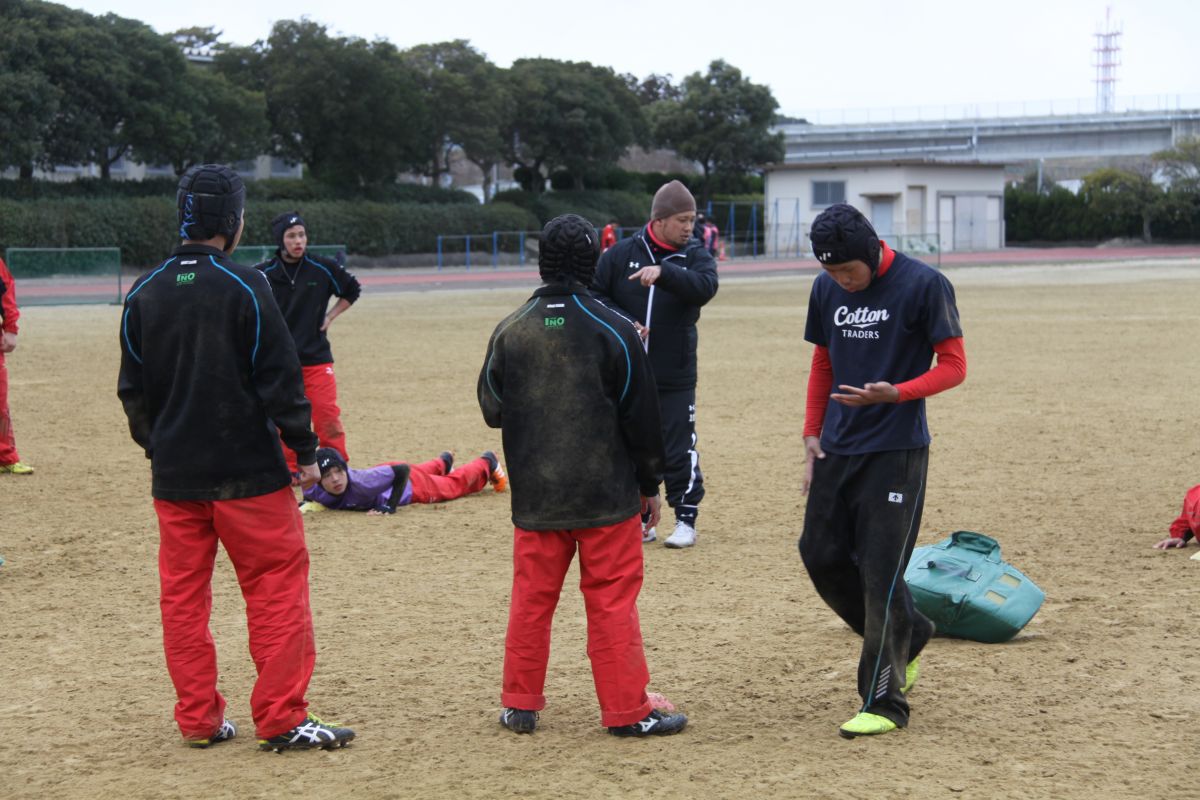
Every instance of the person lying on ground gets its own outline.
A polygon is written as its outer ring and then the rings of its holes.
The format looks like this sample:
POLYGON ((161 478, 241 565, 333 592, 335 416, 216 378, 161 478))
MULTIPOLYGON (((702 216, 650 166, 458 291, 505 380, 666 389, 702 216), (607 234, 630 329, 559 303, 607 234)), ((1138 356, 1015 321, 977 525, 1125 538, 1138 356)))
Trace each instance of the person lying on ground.
POLYGON ((496 492, 503 492, 507 487, 507 476, 494 451, 486 451, 479 457, 455 469, 453 451, 444 451, 436 458, 417 464, 401 461, 390 461, 365 469, 352 469, 334 448, 319 448, 316 461, 322 475, 320 481, 303 492, 302 513, 324 510, 364 511, 371 515, 393 514, 398 507, 414 503, 437 503, 455 499, 480 491, 490 483, 496 492))

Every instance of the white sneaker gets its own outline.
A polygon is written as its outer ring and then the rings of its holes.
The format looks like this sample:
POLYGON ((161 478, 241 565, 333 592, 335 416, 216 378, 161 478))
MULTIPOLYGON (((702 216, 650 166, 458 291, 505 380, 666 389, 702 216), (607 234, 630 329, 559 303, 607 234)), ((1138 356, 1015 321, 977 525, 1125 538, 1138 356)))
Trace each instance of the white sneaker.
POLYGON ((696 542, 697 532, 693 526, 684 521, 680 520, 676 524, 675 530, 664 542, 665 546, 669 548, 680 549, 694 546, 696 542))
POLYGON ((655 527, 649 527, 643 529, 642 543, 651 543, 656 541, 657 537, 655 527))

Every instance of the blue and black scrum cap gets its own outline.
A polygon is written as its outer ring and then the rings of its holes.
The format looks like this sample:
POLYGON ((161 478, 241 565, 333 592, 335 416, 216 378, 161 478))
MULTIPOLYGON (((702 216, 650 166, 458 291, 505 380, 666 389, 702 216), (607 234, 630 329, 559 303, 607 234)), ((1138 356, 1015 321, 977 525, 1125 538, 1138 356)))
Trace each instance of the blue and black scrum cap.
POLYGON ((180 239, 195 241, 205 241, 224 234, 230 241, 238 229, 244 208, 245 190, 243 181, 235 171, 224 165, 208 164, 191 167, 182 177, 178 186, 177 201, 180 239))

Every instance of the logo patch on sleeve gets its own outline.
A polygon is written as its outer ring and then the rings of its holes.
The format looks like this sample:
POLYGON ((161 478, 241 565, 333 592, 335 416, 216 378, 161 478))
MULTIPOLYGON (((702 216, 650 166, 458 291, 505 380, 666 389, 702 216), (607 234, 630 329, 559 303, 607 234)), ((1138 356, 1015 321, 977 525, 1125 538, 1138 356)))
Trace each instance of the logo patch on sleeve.
POLYGON ((892 503, 902 504, 904 502, 903 493, 890 492, 888 496, 888 501, 892 503))

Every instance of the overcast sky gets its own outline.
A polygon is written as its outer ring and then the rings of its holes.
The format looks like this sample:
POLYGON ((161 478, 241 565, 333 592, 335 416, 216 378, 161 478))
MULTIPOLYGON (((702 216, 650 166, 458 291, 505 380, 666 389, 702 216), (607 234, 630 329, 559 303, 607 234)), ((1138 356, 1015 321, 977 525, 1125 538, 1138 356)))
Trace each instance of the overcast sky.
MULTIPOLYGON (((1106 3, 1078 0, 859 0, 855 2, 738 2, 734 0, 652 3, 623 0, 579 4, 564 0, 461 0, 416 3, 357 0, 266 2, 259 0, 206 0, 200 3, 172 3, 155 0, 68 0, 65 4, 97 14, 111 12, 140 20, 163 33, 190 26, 215 26, 233 44, 248 44, 266 38, 274 21, 306 16, 339 35, 387 39, 401 48, 463 37, 502 68, 525 56, 584 61, 643 77, 649 73, 671 74, 676 81, 722 57, 752 80, 770 87, 784 114, 820 119, 813 112, 835 109, 871 109, 996 104, 1075 99, 1090 101, 1095 97, 1094 36, 1105 25, 1106 3)), ((1113 22, 1123 30, 1116 96, 1161 96, 1168 105, 1200 106, 1200 2, 1194 0, 1129 0, 1111 6, 1113 22)))

